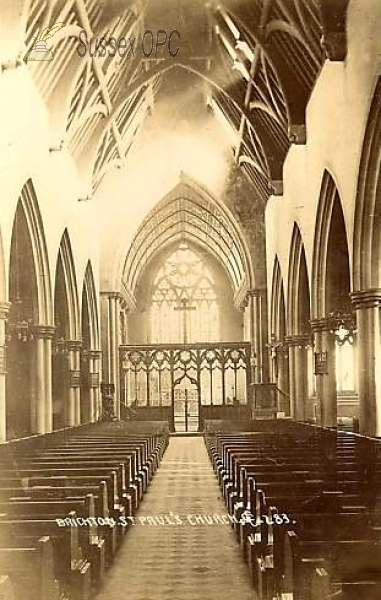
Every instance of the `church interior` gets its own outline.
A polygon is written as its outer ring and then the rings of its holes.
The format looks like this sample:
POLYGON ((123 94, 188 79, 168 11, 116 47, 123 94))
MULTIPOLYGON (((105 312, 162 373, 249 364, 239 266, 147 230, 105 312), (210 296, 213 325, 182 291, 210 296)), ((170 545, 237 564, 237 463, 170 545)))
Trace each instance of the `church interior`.
POLYGON ((0 596, 6 600, 211 600, 359 600, 381 599, 381 3, 377 0, 37 0, 0 0, 0 596))

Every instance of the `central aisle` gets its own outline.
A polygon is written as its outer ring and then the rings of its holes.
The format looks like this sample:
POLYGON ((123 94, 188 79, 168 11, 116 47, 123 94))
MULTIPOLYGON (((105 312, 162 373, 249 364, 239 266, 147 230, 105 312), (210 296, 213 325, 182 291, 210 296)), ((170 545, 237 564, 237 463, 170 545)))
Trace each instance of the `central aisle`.
POLYGON ((176 437, 171 439, 163 460, 136 515, 136 523, 127 533, 125 542, 108 574, 104 587, 98 595, 96 600, 235 600, 255 600, 256 596, 250 584, 249 577, 233 533, 228 524, 198 524, 195 515, 226 515, 226 509, 220 497, 220 491, 208 457, 202 437, 176 437), (172 513, 181 517, 181 525, 142 524, 145 518, 172 513))

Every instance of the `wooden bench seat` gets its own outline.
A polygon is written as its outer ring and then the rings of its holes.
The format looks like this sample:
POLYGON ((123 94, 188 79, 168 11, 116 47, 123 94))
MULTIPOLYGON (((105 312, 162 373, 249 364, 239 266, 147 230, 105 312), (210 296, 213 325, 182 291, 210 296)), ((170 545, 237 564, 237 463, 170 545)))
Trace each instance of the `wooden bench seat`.
MULTIPOLYGON (((35 501, 31 500, 0 502, 0 521, 13 519, 24 520, 31 520, 45 518, 51 518, 56 520, 58 528, 59 521, 64 521, 68 516, 71 511, 75 511, 77 517, 84 519, 92 518, 92 523, 88 529, 79 527, 80 543, 86 557, 88 557, 92 565, 92 574, 96 583, 98 583, 103 579, 106 566, 106 549, 105 540, 101 533, 98 523, 96 519, 95 502, 94 498, 92 494, 88 494, 85 498, 74 500, 54 500, 52 499, 35 501)), ((103 527, 103 531, 110 530, 111 534, 114 529, 106 521, 103 527)))
MULTIPOLYGON (((134 433, 130 424, 106 423, 105 424, 84 426, 22 440, 15 440, 0 446, 0 538, 11 541, 0 544, 0 554, 8 553, 19 557, 18 550, 26 548, 25 541, 28 536, 38 541, 43 536, 49 536, 53 550, 54 576, 59 582, 61 594, 71 600, 88 600, 98 588, 117 551, 128 521, 124 517, 132 517, 157 469, 168 443, 168 432, 152 423, 152 433, 141 431, 134 433)), ((14 581, 4 573, 2 582, 10 590, 14 581)))
MULTIPOLYGON (((58 471, 65 467, 78 469, 95 468, 100 471, 107 469, 110 471, 114 470, 120 472, 121 482, 121 491, 126 492, 127 488, 131 488, 131 492, 137 495, 136 504, 141 501, 144 491, 143 477, 139 475, 131 465, 129 458, 124 455, 117 455, 108 457, 94 456, 83 453, 67 457, 63 455, 58 458, 40 458, 22 459, 18 461, 17 469, 20 473, 28 470, 39 469, 46 474, 47 469, 58 471)), ((7 472, 12 465, 9 461, 0 461, 1 477, 1 473, 7 472)))
POLYGON ((376 575, 373 577, 369 575, 367 581, 341 582, 331 582, 329 575, 324 567, 316 567, 312 576, 311 589, 311 600, 360 600, 379 600, 381 597, 381 581, 376 575))
MULTIPOLYGON (((55 519, 13 519, 13 520, 0 520, 0 545, 12 544, 14 546, 20 544, 19 539, 28 536, 38 539, 43 531, 49 538, 53 546, 54 566, 54 576, 58 580, 60 589, 66 597, 75 600, 89 600, 91 593, 91 564, 80 544, 80 538, 83 542, 85 537, 90 535, 88 527, 59 527, 55 519)), ((69 513, 69 518, 76 519, 76 512, 69 513)), ((84 550, 88 549, 86 543, 84 543, 84 550)))
POLYGON ((0 573, 9 577, 17 600, 21 600, 25 598, 32 600, 59 600, 60 596, 59 586, 56 580, 54 572, 54 562, 52 545, 48 536, 44 536, 39 538, 31 536, 24 536, 15 540, 0 540, 0 573))
POLYGON ((0 468, 0 482, 6 482, 17 477, 22 481, 22 485, 28 486, 31 480, 36 481, 46 477, 53 478, 61 477, 76 478, 85 478, 93 476, 101 480, 110 477, 114 478, 116 482, 116 493, 119 499, 125 491, 125 464, 120 464, 115 467, 95 466, 93 463, 86 467, 72 466, 64 467, 61 462, 58 467, 54 467, 46 465, 34 468, 32 467, 13 469, 7 468, 0 468))
POLYGON ((242 434, 227 433, 205 436, 206 446, 230 514, 235 516, 235 527, 259 597, 264 600, 279 598, 299 600, 327 600, 322 577, 317 575, 324 567, 330 580, 329 593, 338 591, 343 599, 354 593, 355 585, 372 599, 379 588, 376 564, 380 570, 381 513, 377 498, 381 487, 381 445, 362 438, 302 424, 275 423, 259 424, 259 431, 242 434), (296 536, 298 543, 286 551, 285 537, 296 536), (278 514, 277 523, 260 517, 278 514), (308 574, 303 585, 303 569, 308 574), (291 579, 294 585, 281 585, 291 579), (314 487, 318 479, 320 487, 314 487), (323 590, 319 597, 317 589, 323 590), (368 575, 367 582, 363 576, 368 575))
POLYGON ((349 581, 358 581, 365 580, 371 574, 378 573, 381 579, 380 567, 381 563, 381 542, 362 537, 348 536, 348 540, 328 538, 324 540, 302 540, 293 532, 288 532, 285 538, 283 592, 288 593, 292 592, 295 600, 312 600, 312 579, 315 567, 324 566, 332 579, 338 582, 349 581))

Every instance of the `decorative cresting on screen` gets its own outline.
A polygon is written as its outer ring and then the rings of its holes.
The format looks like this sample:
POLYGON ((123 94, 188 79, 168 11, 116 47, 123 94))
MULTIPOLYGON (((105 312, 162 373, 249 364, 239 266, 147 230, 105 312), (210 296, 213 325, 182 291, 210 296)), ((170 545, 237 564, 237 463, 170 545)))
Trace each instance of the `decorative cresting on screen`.
POLYGON ((218 205, 205 194, 198 193, 188 185, 180 184, 176 190, 153 210, 142 223, 130 247, 126 260, 123 277, 125 286, 134 293, 137 281, 140 275, 153 256, 160 250, 169 244, 178 241, 190 240, 208 249, 226 269, 230 278, 234 291, 237 292, 245 283, 247 270, 245 252, 238 233, 228 212, 218 205))
POLYGON ((205 344, 132 346, 120 346, 121 400, 125 406, 173 406, 177 392, 197 393, 198 405, 246 404, 248 396, 248 387, 250 383, 250 343, 234 343, 205 344))

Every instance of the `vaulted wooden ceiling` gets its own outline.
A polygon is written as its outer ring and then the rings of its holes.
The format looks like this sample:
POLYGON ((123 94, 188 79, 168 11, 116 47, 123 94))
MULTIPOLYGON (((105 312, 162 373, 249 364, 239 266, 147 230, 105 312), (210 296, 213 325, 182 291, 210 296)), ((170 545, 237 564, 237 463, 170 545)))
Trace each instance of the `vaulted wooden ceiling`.
POLYGON ((185 85, 184 73, 196 74, 205 85, 205 108, 221 116, 233 132, 232 153, 255 187, 258 197, 265 201, 270 194, 282 194, 282 173, 284 160, 291 144, 305 144, 306 138, 305 110, 324 60, 343 61, 346 55, 346 12, 348 0, 228 0, 223 4, 198 0, 172 0, 127 2, 123 0, 20 0, 14 4, 14 17, 19 20, 25 47, 20 48, 20 56, 32 48, 35 32, 60 20, 67 25, 54 38, 55 61, 27 64, 51 114, 51 152, 67 147, 83 175, 89 179, 92 194, 109 170, 123 165, 146 116, 162 94, 174 93, 177 87, 185 85), (78 34, 84 28, 89 37, 136 37, 135 56, 127 58, 78 57, 78 34), (149 28, 153 31, 178 29, 180 35, 178 56, 169 56, 167 48, 159 49, 156 57, 144 57, 140 44, 144 31, 149 28))

